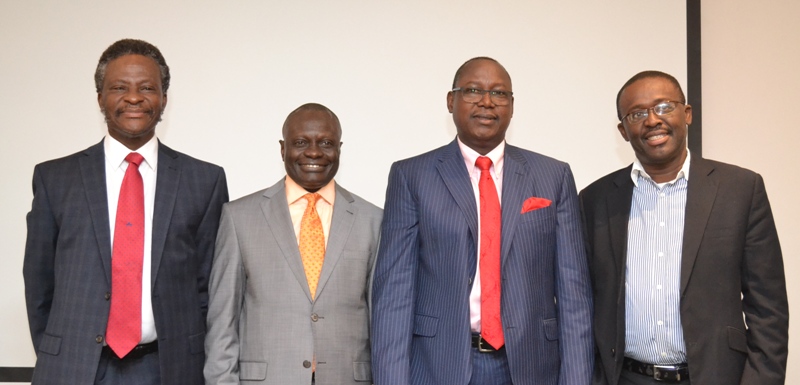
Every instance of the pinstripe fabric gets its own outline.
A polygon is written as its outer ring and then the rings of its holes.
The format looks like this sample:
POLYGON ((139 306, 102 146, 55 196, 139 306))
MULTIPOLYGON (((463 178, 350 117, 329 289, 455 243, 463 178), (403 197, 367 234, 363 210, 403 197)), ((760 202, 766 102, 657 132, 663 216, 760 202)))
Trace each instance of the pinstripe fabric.
MULTIPOLYGON (((34 197, 31 211, 27 215, 28 232, 23 269, 28 319, 37 360, 32 383, 54 385, 90 384, 94 381, 100 357, 109 309, 111 243, 105 181, 104 152, 102 143, 72 155, 36 165, 33 178, 34 197)), ((191 158, 159 143, 159 156, 153 224, 151 282, 153 311, 159 338, 159 353, 163 383, 202 384, 203 346, 207 305, 207 282, 222 205, 228 198, 224 171, 220 167, 191 158)))
MULTIPOLYGON (((455 140, 447 146, 394 164, 390 172, 379 253, 376 263, 373 291, 373 376, 375 385, 408 384, 467 384, 471 375, 469 307, 468 298, 476 268, 478 227, 477 208, 469 177, 457 144, 455 140)), ((507 144, 505 156, 502 203, 502 239, 501 272, 503 279, 501 308, 509 367, 515 384, 589 384, 593 362, 591 335, 591 296, 574 184, 568 165, 507 144), (553 200, 552 206, 520 214, 522 203, 532 195, 553 200)))
POLYGON ((626 339, 625 356, 644 362, 660 364, 686 363, 685 348, 679 310, 680 302, 680 273, 687 188, 687 179, 680 177, 673 183, 668 183, 661 188, 651 179, 639 172, 638 182, 634 188, 629 220, 626 271, 626 339))

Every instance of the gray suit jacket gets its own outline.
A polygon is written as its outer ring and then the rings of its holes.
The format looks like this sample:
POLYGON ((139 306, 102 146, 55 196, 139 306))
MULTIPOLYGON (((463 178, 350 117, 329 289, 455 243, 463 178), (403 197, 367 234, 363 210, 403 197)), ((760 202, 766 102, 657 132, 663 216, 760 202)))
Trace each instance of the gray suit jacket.
MULTIPOLYGON (((779 385, 785 382, 788 342, 788 306, 781 249, 762 177, 751 171, 734 166, 692 156, 689 175, 680 280, 680 312, 691 382, 695 384, 779 385)), ((619 382, 625 350, 625 284, 628 226, 634 184, 630 166, 599 179, 582 191, 580 195, 595 302, 594 324, 597 353, 594 383, 615 385, 619 382)))
POLYGON ((207 357, 204 371, 207 384, 310 384, 312 373, 310 365, 316 353, 316 385, 340 385, 371 381, 368 290, 378 244, 382 210, 337 185, 331 227, 322 270, 314 302, 311 298, 288 208, 283 179, 270 188, 239 199, 224 206, 210 282, 209 332, 205 342, 207 357))
MULTIPOLYGON (((111 239, 105 178, 104 151, 102 142, 81 152, 37 165, 33 177, 33 205, 27 217, 28 232, 23 269, 28 319, 37 359, 32 384, 93 384, 98 367, 110 307, 111 275, 111 239)), ((186 156, 159 143, 152 241, 151 298, 158 337, 162 384, 202 384, 203 344, 205 333, 205 317, 208 301, 207 284, 222 205, 228 198, 224 171, 220 167, 186 156)))

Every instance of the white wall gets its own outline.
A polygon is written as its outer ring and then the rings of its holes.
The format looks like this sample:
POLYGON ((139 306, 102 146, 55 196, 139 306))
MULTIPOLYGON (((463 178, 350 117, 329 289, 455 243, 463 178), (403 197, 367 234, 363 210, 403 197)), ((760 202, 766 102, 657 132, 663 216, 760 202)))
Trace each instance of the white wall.
POLYGON ((268 186, 284 174, 279 156, 280 127, 287 113, 304 102, 315 101, 331 107, 342 121, 344 146, 338 182, 381 207, 390 163, 448 143, 456 133, 444 100, 457 67, 472 56, 489 55, 503 63, 511 74, 516 98, 515 114, 508 136, 508 142, 565 160, 573 166, 579 189, 604 174, 630 163, 633 153, 617 132, 614 99, 619 87, 632 75, 644 69, 659 69, 673 74, 686 85, 685 2, 649 2, 637 0, 555 2, 543 0, 522 0, 490 3, 476 0, 336 1, 141 1, 133 3, 88 1, 0 1, 0 163, 5 169, 0 200, 0 310, 0 366, 32 366, 34 361, 25 314, 21 267, 26 233, 25 216, 30 207, 32 167, 38 162, 71 154, 99 141, 105 132, 93 85, 93 72, 100 54, 110 43, 125 37, 141 38, 157 45, 164 53, 173 75, 164 121, 158 126, 158 135, 166 144, 189 154, 221 165, 226 168, 232 199, 268 186))
POLYGON ((704 0, 702 4, 703 116, 703 152, 706 157, 740 165, 758 172, 764 177, 778 231, 783 252, 790 306, 790 336, 788 373, 786 384, 799 384, 800 378, 800 320, 797 316, 800 305, 800 261, 797 257, 800 252, 800 201, 798 194, 800 186, 797 169, 800 164, 800 132, 798 128, 797 113, 800 102, 800 50, 800 23, 800 1, 782 0, 761 2, 740 0, 704 0))

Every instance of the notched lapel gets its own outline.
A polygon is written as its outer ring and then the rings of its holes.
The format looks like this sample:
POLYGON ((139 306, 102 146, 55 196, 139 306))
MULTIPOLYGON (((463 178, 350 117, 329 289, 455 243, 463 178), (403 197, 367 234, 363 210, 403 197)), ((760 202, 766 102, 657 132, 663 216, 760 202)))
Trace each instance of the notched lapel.
POLYGON ((265 222, 268 228, 273 235, 290 269, 310 302, 311 297, 300 254, 297 241, 288 207, 288 203, 285 190, 284 179, 266 190, 263 195, 263 199, 260 205, 265 222))
POLYGON ((181 164, 177 153, 159 142, 158 147, 158 160, 153 217, 152 245, 151 256, 152 260, 151 271, 151 287, 154 287, 163 255, 165 243, 177 198, 181 174, 181 164))
POLYGON ((681 266, 681 295, 686 290, 704 233, 718 190, 718 182, 713 175, 714 167, 702 159, 692 157, 690 167, 685 214, 685 220, 683 238, 683 246, 681 266))
POLYGON ((351 194, 336 184, 336 195, 333 210, 329 235, 327 240, 324 261, 315 295, 315 299, 321 296, 325 286, 342 255, 346 242, 350 235, 357 213, 358 208, 353 205, 354 199, 351 194))
POLYGON ((79 158, 79 164, 81 177, 84 188, 97 243, 108 285, 111 286, 111 241, 105 171, 105 162, 103 140, 100 143, 87 149, 84 153, 84 157, 79 158))
POLYGON ((437 169, 446 187, 464 215, 467 221, 474 243, 475 250, 477 250, 478 230, 477 201, 476 203, 469 174, 466 169, 465 162, 460 152, 457 141, 454 141, 444 149, 440 156, 437 169))
POLYGON ((536 189, 527 190, 536 181, 528 180, 531 176, 529 166, 523 157, 518 153, 514 147, 506 145, 504 157, 503 176, 502 203, 501 207, 502 215, 501 235, 502 237, 501 245, 502 249, 501 254, 501 264, 504 265, 507 261, 516 226, 521 216, 521 208, 525 199, 529 197, 524 193, 527 191, 533 191, 536 189))
POLYGON ((615 189, 609 192, 607 199, 607 206, 609 222, 609 233, 616 270, 620 279, 624 281, 627 252, 627 246, 628 224, 630 217, 630 211, 634 186, 630 176, 631 170, 630 166, 620 173, 614 181, 615 189))

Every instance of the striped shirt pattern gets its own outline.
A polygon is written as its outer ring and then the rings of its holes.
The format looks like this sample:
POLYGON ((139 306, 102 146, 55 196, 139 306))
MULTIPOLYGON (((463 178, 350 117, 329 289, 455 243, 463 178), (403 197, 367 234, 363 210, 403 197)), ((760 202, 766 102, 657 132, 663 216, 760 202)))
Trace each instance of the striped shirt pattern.
POLYGON ((628 226, 627 257, 625 283, 626 317, 625 356, 650 364, 672 364, 686 362, 686 351, 680 317, 680 273, 688 177, 683 171, 673 182, 656 184, 642 169, 633 171, 638 174, 634 189, 628 226))

